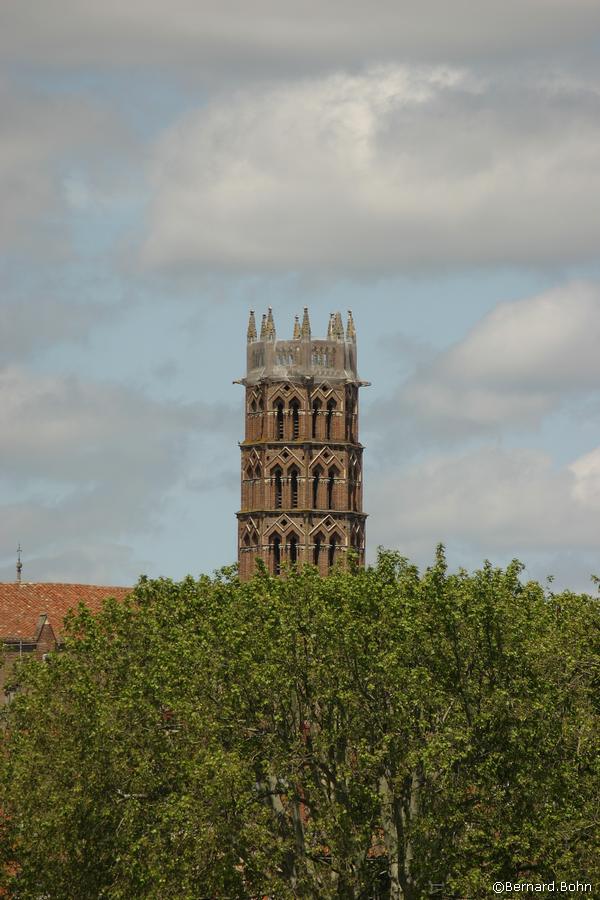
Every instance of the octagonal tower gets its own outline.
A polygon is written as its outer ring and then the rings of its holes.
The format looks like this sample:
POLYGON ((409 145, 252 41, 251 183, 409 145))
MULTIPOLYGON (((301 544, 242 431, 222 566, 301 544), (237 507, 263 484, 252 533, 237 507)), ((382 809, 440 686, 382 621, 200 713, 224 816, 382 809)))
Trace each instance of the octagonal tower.
POLYGON ((264 561, 271 574, 279 574, 285 567, 313 563, 324 576, 338 561, 344 563, 350 550, 355 552, 360 564, 364 564, 366 515, 362 512, 362 446, 358 439, 358 388, 369 383, 358 379, 356 356, 356 331, 350 311, 345 331, 340 313, 331 314, 326 339, 312 339, 308 311, 305 307, 302 324, 296 316, 292 340, 277 340, 273 315, 270 307, 258 334, 253 311, 250 315, 247 336, 247 375, 239 381, 245 388, 245 438, 241 444, 241 510, 237 513, 239 575, 244 581, 254 574, 257 557, 264 561))

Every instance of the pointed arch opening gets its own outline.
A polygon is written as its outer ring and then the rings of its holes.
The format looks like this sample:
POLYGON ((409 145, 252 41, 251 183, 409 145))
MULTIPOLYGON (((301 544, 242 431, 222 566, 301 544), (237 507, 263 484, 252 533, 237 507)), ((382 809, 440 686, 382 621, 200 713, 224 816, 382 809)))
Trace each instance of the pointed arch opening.
POLYGON ((288 553, 289 561, 292 566, 295 566, 298 560, 298 537, 294 534, 292 534, 289 539, 288 544, 288 553))
POLYGON ((292 466, 289 472, 290 480, 290 494, 291 508, 298 508, 299 492, 299 470, 297 466, 292 466))
POLYGON ((326 438, 327 440, 331 439, 332 431, 333 419, 334 411, 337 405, 335 399, 331 398, 327 404, 326 427, 326 438))
POLYGON ((277 466, 273 471, 274 495, 274 505, 276 509, 282 508, 282 470, 280 466, 277 466))
POLYGON ((336 478, 339 476, 339 471, 335 466, 331 466, 328 473, 327 490, 327 509, 334 509, 334 491, 336 478))
POLYGON ((318 419, 319 415, 322 405, 321 400, 317 398, 313 401, 312 406, 312 437, 313 439, 317 438, 318 424, 318 419))
POLYGON ((260 466, 258 463, 252 472, 252 481, 250 487, 251 508, 254 508, 260 505, 261 500, 259 487, 261 472, 260 466))
POLYGON ((315 536, 314 540, 313 553, 313 563, 317 568, 319 567, 322 551, 324 541, 322 536, 320 533, 315 536))
POLYGON ((278 575, 281 573, 281 537, 277 534, 272 537, 270 542, 272 555, 272 568, 273 574, 278 575))
POLYGON ((354 433, 354 423, 355 403, 355 399, 352 393, 350 393, 347 398, 346 403, 346 439, 351 442, 354 442, 355 438, 354 433))
POLYGON ((252 508, 253 502, 254 487, 253 472, 252 466, 249 464, 244 471, 243 475, 242 496, 246 500, 244 500, 246 508, 252 508))
POLYGON ((299 413, 300 409, 300 404, 297 399, 293 399, 290 403, 290 407, 292 418, 292 439, 296 441, 299 437, 300 427, 299 413))
POLYGON ((338 535, 334 533, 330 539, 328 551, 328 568, 330 569, 334 566, 336 558, 336 553, 339 543, 339 539, 338 535))
POLYGON ((275 436, 277 440, 284 440, 284 404, 282 400, 278 400, 275 404, 276 415, 275 430, 275 436))
POLYGON ((356 464, 355 460, 351 458, 348 471, 348 482, 347 486, 348 498, 348 509, 352 511, 356 510, 356 494, 355 490, 356 472, 356 464))
POLYGON ((313 469, 312 488, 312 505, 314 509, 320 508, 318 505, 319 501, 319 488, 323 469, 318 465, 313 469))

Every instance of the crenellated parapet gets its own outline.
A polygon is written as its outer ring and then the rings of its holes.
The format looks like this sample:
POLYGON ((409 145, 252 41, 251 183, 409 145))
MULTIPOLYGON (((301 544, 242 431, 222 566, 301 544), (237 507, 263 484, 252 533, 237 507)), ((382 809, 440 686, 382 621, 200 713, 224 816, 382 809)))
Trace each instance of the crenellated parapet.
POLYGON ((348 312, 347 326, 345 330, 340 312, 330 314, 327 337, 323 339, 312 339, 308 311, 305 307, 302 323, 295 317, 292 340, 278 340, 271 307, 263 316, 260 334, 257 332, 254 311, 250 312, 247 334, 247 371, 242 383, 249 385, 257 383, 266 378, 282 380, 299 381, 310 379, 360 383, 357 370, 356 333, 351 311, 348 312))

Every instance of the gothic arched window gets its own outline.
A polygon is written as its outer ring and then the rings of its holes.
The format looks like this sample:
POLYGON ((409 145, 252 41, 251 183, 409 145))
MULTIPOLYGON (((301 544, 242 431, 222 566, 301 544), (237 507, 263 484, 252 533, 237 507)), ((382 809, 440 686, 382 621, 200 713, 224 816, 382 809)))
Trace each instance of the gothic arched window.
POLYGON ((332 397, 327 404, 326 429, 326 438, 328 441, 331 437, 332 426, 334 409, 336 408, 336 402, 332 397))
POLYGON ((313 561, 314 565, 318 567, 319 565, 320 558, 323 540, 321 535, 319 534, 314 538, 313 557, 313 561))
POLYGON ((284 440, 284 404, 282 400, 280 400, 275 404, 276 414, 276 436, 275 434, 277 440, 284 440))
POLYGON ((312 404, 312 437, 317 439, 317 430, 318 418, 320 410, 322 405, 320 399, 315 399, 312 404))
POLYGON ((300 405, 297 399, 293 399, 290 404, 290 407, 292 415, 292 439, 296 440, 299 436, 299 409, 300 405))
POLYGON ((273 563, 273 574, 279 575, 281 571, 281 539, 279 535, 274 535, 271 540, 271 544, 273 563))
POLYGON ((336 467, 332 466, 329 470, 328 476, 327 489, 327 509, 334 509, 334 492, 335 480, 339 473, 336 467))
POLYGON ((355 401, 353 396, 349 395, 346 402, 346 439, 349 441, 354 441, 354 421, 355 401))
POLYGON ((322 470, 320 466, 316 466, 313 471, 312 490, 313 508, 316 509, 318 508, 319 495, 319 486, 322 474, 322 470))
POLYGON ((290 470, 290 471, 291 508, 298 508, 299 488, 299 469, 294 465, 290 470))
POLYGON ((260 486, 261 469, 258 463, 252 473, 252 484, 250 485, 251 497, 252 502, 251 503, 252 508, 256 508, 261 504, 259 484, 260 486))
POLYGON ((351 459, 349 467, 348 488, 348 510, 356 510, 356 489, 357 465, 355 460, 351 459))
POLYGON ((337 546, 339 542, 338 536, 335 534, 333 534, 330 539, 328 555, 328 567, 331 569, 334 565, 337 546))
POLYGON ((298 558, 298 539, 296 535, 292 535, 289 539, 288 545, 289 551, 289 560, 291 565, 296 565, 298 558))
POLYGON ((274 489, 274 504, 277 509, 282 508, 282 469, 278 465, 273 471, 274 489))

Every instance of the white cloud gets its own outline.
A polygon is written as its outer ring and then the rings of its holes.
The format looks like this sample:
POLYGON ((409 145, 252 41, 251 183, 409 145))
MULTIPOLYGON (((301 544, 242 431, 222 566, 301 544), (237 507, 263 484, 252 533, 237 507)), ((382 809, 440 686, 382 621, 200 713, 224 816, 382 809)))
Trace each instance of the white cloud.
POLYGON ((373 424, 383 416, 396 427, 420 436, 447 439, 504 431, 508 428, 536 429, 545 417, 570 401, 598 391, 600 384, 600 284, 579 282, 565 285, 536 296, 500 304, 480 321, 464 338, 429 362, 418 367, 392 398, 375 405, 369 415, 373 424))
POLYGON ((488 446, 454 455, 439 455, 404 469, 389 469, 371 477, 368 500, 370 544, 382 543, 423 561, 430 558, 433 547, 440 541, 458 548, 463 562, 480 559, 541 554, 560 555, 600 550, 597 521, 600 504, 600 448, 564 467, 557 467, 547 453, 530 449, 501 449, 488 446))
POLYGON ((572 497, 576 502, 598 514, 600 510, 600 448, 597 448, 573 462, 569 468, 575 479, 572 489, 572 497))
POLYGON ((170 129, 156 147, 151 173, 154 196, 143 257, 149 265, 189 265, 228 270, 313 270, 386 273, 444 265, 503 264, 551 265, 596 257, 596 212, 600 198, 600 86, 584 88, 530 80, 526 88, 519 79, 487 82, 454 68, 386 66, 357 75, 340 74, 221 97, 170 129))
POLYGON ((596 387, 600 382, 600 284, 579 282, 556 288, 534 297, 500 304, 472 329, 460 343, 445 355, 443 366, 446 374, 463 380, 495 385, 514 385, 534 389, 537 385, 544 391, 596 387))

